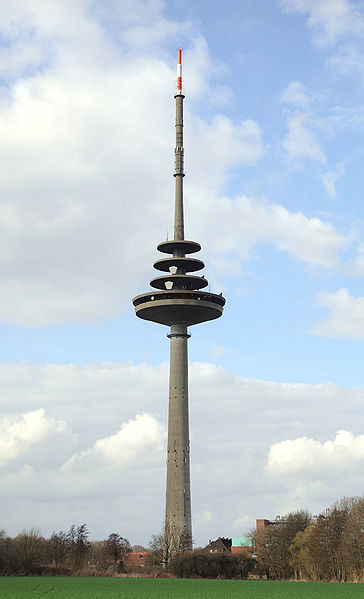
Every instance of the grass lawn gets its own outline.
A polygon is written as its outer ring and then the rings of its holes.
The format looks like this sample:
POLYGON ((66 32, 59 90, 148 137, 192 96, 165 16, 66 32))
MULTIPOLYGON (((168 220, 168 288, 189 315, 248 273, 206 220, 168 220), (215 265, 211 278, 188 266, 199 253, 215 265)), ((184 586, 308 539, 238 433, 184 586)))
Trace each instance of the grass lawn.
POLYGON ((337 598, 346 599, 364 598, 364 585, 351 583, 313 583, 262 581, 195 580, 184 579, 103 578, 91 577, 0 577, 0 599, 137 599, 239 599, 333 599, 337 598))

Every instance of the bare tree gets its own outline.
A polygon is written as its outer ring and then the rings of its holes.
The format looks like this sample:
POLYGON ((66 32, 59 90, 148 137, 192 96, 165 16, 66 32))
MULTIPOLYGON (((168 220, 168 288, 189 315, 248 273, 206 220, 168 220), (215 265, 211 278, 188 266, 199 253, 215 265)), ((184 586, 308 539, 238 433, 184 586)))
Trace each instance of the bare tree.
POLYGON ((151 551, 149 560, 155 565, 159 564, 166 567, 173 558, 189 551, 192 544, 191 536, 187 534, 184 530, 180 531, 174 527, 165 525, 163 532, 152 536, 149 544, 151 551))
POLYGON ((124 567, 124 561, 126 557, 132 550, 131 546, 128 540, 122 537, 116 533, 111 533, 108 538, 105 542, 105 550, 107 558, 113 562, 114 569, 118 568, 119 571, 122 571, 124 567))
POLYGON ((353 505, 353 499, 344 498, 332 505, 325 515, 320 518, 317 524, 317 529, 312 538, 312 543, 315 543, 315 550, 321 554, 323 561, 323 566, 322 579, 327 580, 346 581, 347 577, 344 550, 344 533, 347 521, 353 505))
POLYGON ((4 529, 0 530, 0 574, 5 575, 14 574, 19 568, 19 561, 16 554, 14 540, 8 537, 4 529))
POLYGON ((342 543, 343 547, 343 555, 345 562, 347 578, 354 582, 364 582, 364 497, 355 499, 352 505, 346 521, 345 526, 342 543))
POLYGON ((38 530, 32 528, 28 530, 25 530, 17 536, 14 540, 15 549, 18 560, 20 570, 21 570, 27 573, 35 573, 36 568, 40 566, 45 555, 45 540, 40 535, 38 530))

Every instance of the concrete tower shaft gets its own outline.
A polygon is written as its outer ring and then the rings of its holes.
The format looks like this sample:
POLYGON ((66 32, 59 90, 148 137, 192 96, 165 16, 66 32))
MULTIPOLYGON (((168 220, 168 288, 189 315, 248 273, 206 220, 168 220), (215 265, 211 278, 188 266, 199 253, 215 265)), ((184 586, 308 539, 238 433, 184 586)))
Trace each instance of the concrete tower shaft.
POLYGON ((176 107, 176 126, 175 169, 174 173, 175 185, 174 239, 158 244, 157 249, 169 257, 156 260, 153 267, 164 274, 149 281, 153 290, 137 296, 133 299, 136 315, 140 318, 169 326, 170 352, 170 373, 168 427, 167 472, 165 530, 169 540, 170 550, 187 549, 192 548, 190 473, 189 413, 188 406, 188 352, 187 343, 190 336, 187 327, 218 318, 222 315, 225 300, 223 296, 201 290, 207 287, 208 281, 204 276, 190 275, 205 268, 201 260, 185 256, 200 251, 201 247, 197 242, 185 240, 184 233, 183 181, 184 173, 183 120, 182 66, 181 50, 178 50, 176 107))
POLYGON ((187 332, 187 327, 183 325, 172 325, 169 335, 170 341, 170 371, 168 425, 167 468, 166 501, 166 512, 165 516, 166 530, 170 536, 173 543, 180 544, 182 539, 184 547, 192 549, 191 495, 190 490, 190 452, 189 429, 188 384, 188 354, 187 341, 190 336, 187 332))

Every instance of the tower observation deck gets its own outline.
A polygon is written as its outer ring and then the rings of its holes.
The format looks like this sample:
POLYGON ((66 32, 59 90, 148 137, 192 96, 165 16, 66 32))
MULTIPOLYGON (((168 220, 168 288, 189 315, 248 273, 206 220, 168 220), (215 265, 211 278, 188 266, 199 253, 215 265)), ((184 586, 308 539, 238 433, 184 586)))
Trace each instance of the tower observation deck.
POLYGON ((168 256, 154 262, 154 268, 164 274, 151 279, 150 284, 153 290, 135 297, 133 301, 136 315, 140 318, 169 326, 170 352, 169 408, 168 417, 167 479, 166 496, 165 532, 177 547, 182 542, 184 550, 192 548, 191 502, 190 486, 190 456, 188 394, 188 363, 187 342, 190 335, 187 328, 200 323, 218 318, 222 315, 225 299, 219 295, 202 290, 209 286, 205 277, 193 274, 203 269, 205 265, 201 260, 190 256, 201 250, 200 243, 184 239, 184 218, 183 195, 184 161, 183 134, 183 104, 181 50, 178 50, 176 110, 175 182, 174 239, 159 243, 157 249, 168 256))

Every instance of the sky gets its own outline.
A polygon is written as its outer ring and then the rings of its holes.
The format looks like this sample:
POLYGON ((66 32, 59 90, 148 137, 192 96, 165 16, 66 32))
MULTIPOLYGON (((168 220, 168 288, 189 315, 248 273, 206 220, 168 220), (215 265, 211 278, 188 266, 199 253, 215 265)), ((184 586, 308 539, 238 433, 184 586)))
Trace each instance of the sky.
POLYGON ((189 341, 191 466, 193 537, 197 547, 216 537, 245 535, 259 518, 272 518, 300 508, 319 514, 339 498, 364 493, 364 381, 363 358, 364 322, 364 213, 362 197, 364 152, 364 3, 351 0, 229 0, 225 2, 191 0, 1 0, 0 9, 0 477, 1 526, 11 537, 32 526, 45 535, 86 522, 92 539, 102 539, 116 531, 134 544, 145 544, 162 529, 164 510, 169 347, 166 327, 135 318, 131 298, 149 290, 158 243, 173 235, 174 167, 176 48, 182 47, 185 102, 185 237, 200 242, 211 291, 223 294, 227 301, 222 319, 192 327, 189 341))

